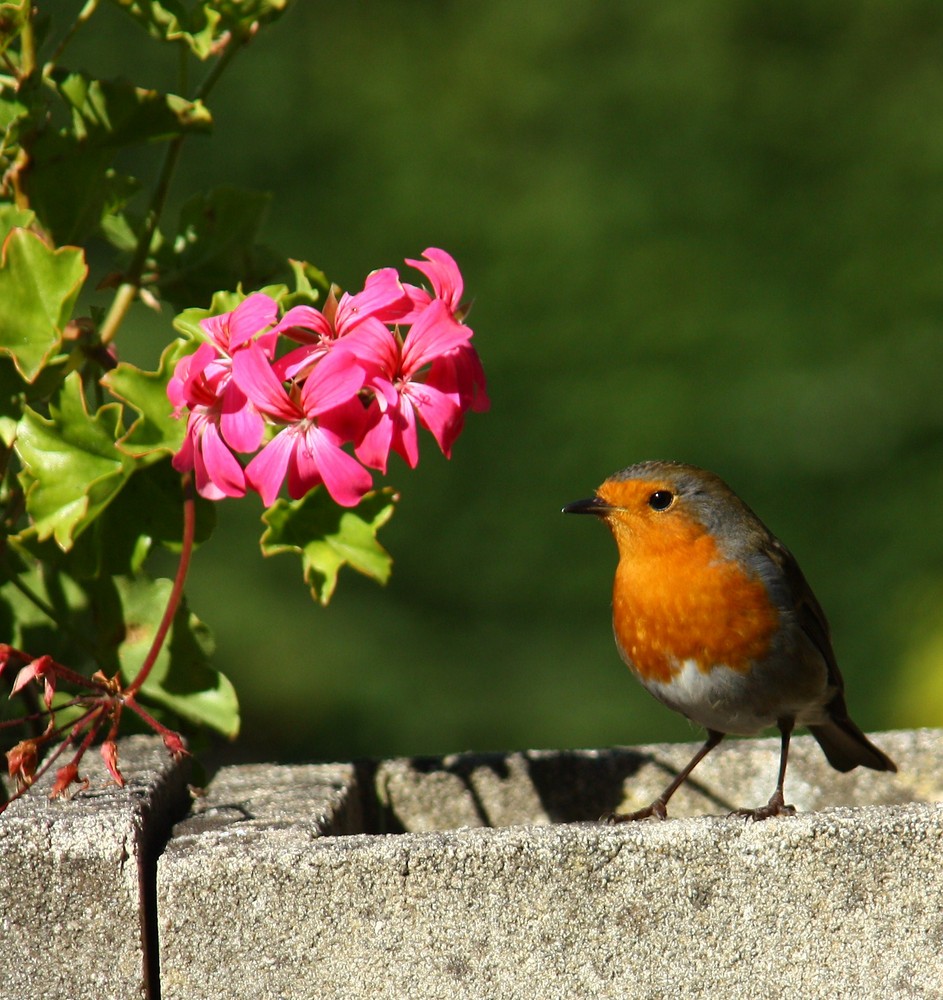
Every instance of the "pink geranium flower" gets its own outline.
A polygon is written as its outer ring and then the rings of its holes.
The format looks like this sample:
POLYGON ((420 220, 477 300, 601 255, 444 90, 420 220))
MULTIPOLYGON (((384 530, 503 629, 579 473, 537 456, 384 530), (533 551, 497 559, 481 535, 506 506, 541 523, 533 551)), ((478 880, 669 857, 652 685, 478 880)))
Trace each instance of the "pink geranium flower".
MULTIPOLYGON (((478 354, 468 343, 433 360, 426 384, 458 397, 462 410, 486 411, 491 405, 486 393, 486 379, 478 354)), ((413 285, 405 286, 414 304, 414 312, 406 317, 407 321, 416 319, 433 299, 442 300, 455 320, 463 322, 467 309, 462 303, 464 284, 461 273, 453 257, 444 250, 432 247, 423 252, 424 260, 407 259, 406 263, 423 273, 432 287, 433 295, 424 289, 413 285)), ((473 334, 469 328, 469 338, 473 334)))
POLYGON ((241 497, 246 493, 245 478, 242 467, 222 438, 219 428, 220 424, 219 403, 209 407, 196 406, 190 411, 184 443, 172 459, 173 466, 178 472, 194 471, 196 487, 199 494, 208 500, 219 500, 225 497, 241 497))
POLYGON ((402 341, 389 330, 384 329, 382 336, 363 336, 358 333, 349 338, 346 347, 363 365, 367 373, 366 386, 375 391, 368 415, 369 427, 356 450, 357 456, 367 465, 386 473, 389 451, 396 451, 413 468, 418 462, 418 421, 432 433, 443 453, 447 456, 461 426, 462 410, 459 394, 428 383, 422 377, 423 370, 437 359, 467 345, 472 331, 455 321, 445 302, 435 299, 427 305, 402 341))
POLYGON ((297 500, 322 482, 332 497, 343 506, 355 506, 372 484, 371 475, 341 446, 349 440, 346 428, 350 425, 350 404, 360 408, 357 395, 364 382, 365 373, 349 352, 333 352, 320 359, 301 387, 286 391, 260 348, 251 344, 233 358, 234 378, 249 398, 263 413, 284 425, 249 464, 245 471, 247 484, 259 492, 266 507, 273 503, 287 474, 289 495, 297 500))
MULTIPOLYGON (((463 313, 461 301, 464 289, 464 284, 459 268, 453 257, 445 251, 437 248, 427 248, 422 255, 426 260, 407 259, 406 263, 424 274, 432 286, 435 298, 443 300, 454 317, 461 320, 463 313)), ((414 286, 406 285, 408 292, 418 310, 422 309, 432 298, 426 290, 414 286)))
POLYGON ((261 414, 232 379, 232 357, 252 342, 268 357, 273 357, 277 335, 274 330, 267 330, 277 321, 277 304, 269 296, 259 293, 247 297, 232 312, 203 319, 199 325, 208 338, 195 352, 179 361, 168 385, 168 396, 179 418, 184 408, 189 410, 185 443, 173 459, 174 468, 181 472, 194 469, 197 491, 208 500, 242 496, 245 492, 245 481, 242 469, 232 450, 251 454, 259 447, 264 433, 264 421, 261 414))
POLYGON ((179 362, 168 386, 168 394, 178 416, 183 406, 211 407, 218 402, 220 431, 225 442, 237 451, 252 452, 259 446, 264 430, 264 421, 232 379, 232 356, 255 338, 267 356, 274 357, 277 330, 267 330, 277 322, 277 303, 267 295, 257 293, 247 297, 232 312, 203 319, 199 325, 209 338, 195 353, 179 362))
POLYGON ((470 345, 463 345, 433 361, 427 379, 427 384, 456 397, 463 412, 470 409, 476 412, 486 412, 491 405, 486 390, 486 377, 477 351, 470 345))
POLYGON ((464 323, 463 278, 454 259, 442 249, 428 248, 421 259, 406 261, 423 275, 430 288, 403 283, 394 268, 372 271, 359 293, 337 295, 333 287, 321 309, 306 305, 292 308, 278 321, 277 303, 265 294, 250 295, 232 312, 201 321, 206 339, 193 354, 178 362, 167 390, 177 417, 188 411, 186 440, 172 462, 179 471, 194 470, 198 492, 210 499, 243 495, 249 487, 259 492, 267 506, 273 503, 287 477, 288 493, 297 499, 322 482, 338 503, 354 506, 372 483, 365 465, 386 472, 390 453, 395 450, 411 467, 419 463, 418 427, 428 429, 447 458, 469 409, 481 411, 489 407, 483 368, 471 342, 472 330, 464 323), (298 345, 276 360, 276 344, 282 337, 298 345), (245 468, 236 456, 257 453, 245 468), (352 444, 356 458, 343 449, 352 444), (268 425, 271 439, 263 445, 268 425))
POLYGON ((412 301, 404 288, 395 269, 385 268, 373 272, 367 277, 363 290, 354 295, 344 292, 338 301, 332 289, 325 303, 323 312, 313 307, 304 305, 291 308, 274 330, 303 345, 283 356, 275 365, 276 375, 283 380, 303 378, 335 342, 361 327, 365 326, 375 331, 384 329, 384 324, 398 321, 412 309, 412 301))

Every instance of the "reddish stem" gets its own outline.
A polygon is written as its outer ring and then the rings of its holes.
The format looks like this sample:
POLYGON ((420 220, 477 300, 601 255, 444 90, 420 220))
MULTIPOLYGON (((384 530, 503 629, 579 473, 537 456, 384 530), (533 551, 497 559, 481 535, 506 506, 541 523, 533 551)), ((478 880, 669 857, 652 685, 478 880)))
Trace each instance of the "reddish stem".
MULTIPOLYGON (((40 722, 48 717, 53 713, 49 710, 43 710, 32 713, 7 720, 0 721, 0 730, 7 728, 11 728, 32 722, 40 722)), ((78 705, 86 705, 90 704, 87 696, 77 696, 65 702, 58 703, 55 707, 55 711, 60 711, 78 705)), ((102 701, 96 701, 97 705, 102 701)))
POLYGON ((82 687, 91 688, 99 692, 106 694, 110 694, 111 690, 107 684, 93 677, 87 677, 53 660, 54 672, 57 678, 81 688, 82 687))
MULTIPOLYGON (((84 726, 88 724, 96 714, 101 712, 101 706, 95 706, 81 716, 72 726, 72 730, 69 736, 56 745, 49 755, 43 759, 42 763, 37 769, 33 778, 33 783, 43 776, 69 746, 84 726)), ((97 726, 92 726, 92 732, 97 731, 97 726)))
POLYGON ((182 485, 184 491, 183 512, 184 516, 182 545, 180 561, 168 603, 145 660, 136 676, 123 692, 129 707, 134 707, 131 702, 146 680, 161 650, 181 601, 193 547, 195 532, 195 502, 192 478, 191 473, 184 473, 182 485))
POLYGON ((72 761, 77 765, 94 740, 104 720, 104 706, 99 706, 73 727, 69 737, 69 743, 75 740, 82 729, 87 725, 88 729, 72 761))
POLYGON ((132 698, 125 696, 123 704, 136 714, 149 726, 162 737, 166 745, 171 746, 180 745, 181 751, 185 753, 180 735, 162 724, 145 710, 132 698))

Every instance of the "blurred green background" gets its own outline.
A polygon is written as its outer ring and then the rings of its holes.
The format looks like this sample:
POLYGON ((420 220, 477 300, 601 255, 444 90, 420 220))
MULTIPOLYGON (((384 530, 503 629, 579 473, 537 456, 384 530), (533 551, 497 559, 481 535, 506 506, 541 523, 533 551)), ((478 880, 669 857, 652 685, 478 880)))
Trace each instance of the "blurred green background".
MULTIPOLYGON (((187 146, 175 189, 178 202, 197 189, 230 183, 274 192, 264 241, 314 263, 345 287, 357 288, 368 271, 440 245, 457 256, 475 305, 469 318, 489 377, 492 410, 471 418, 448 463, 429 437, 417 472, 395 463, 388 478, 402 493, 401 507, 381 538, 396 558, 393 581, 383 590, 349 573, 327 611, 312 603, 290 557, 262 560, 257 550, 259 500, 220 505, 221 530, 196 556, 189 592, 192 606, 217 632, 219 662, 241 693, 245 724, 234 755, 285 760, 515 748, 593 746, 698 736, 691 726, 650 699, 622 666, 611 639, 609 605, 615 547, 602 525, 560 516, 562 503, 588 495, 611 471, 644 458, 674 458, 713 468, 731 483, 797 555, 829 615, 853 714, 865 728, 943 724, 943 6, 935 0, 788 2, 505 0, 303 0, 241 54, 211 100, 216 132, 187 146)), ((108 8, 69 53, 72 66, 174 90, 177 67, 119 11, 108 8)), ((140 309, 134 355, 154 360, 171 321, 140 309)))

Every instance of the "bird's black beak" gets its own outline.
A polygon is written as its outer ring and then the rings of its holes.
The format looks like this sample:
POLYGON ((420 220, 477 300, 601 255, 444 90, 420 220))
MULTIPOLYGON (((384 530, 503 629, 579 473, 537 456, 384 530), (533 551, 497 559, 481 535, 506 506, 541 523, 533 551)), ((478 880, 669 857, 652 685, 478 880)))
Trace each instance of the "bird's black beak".
POLYGON ((597 496, 592 498, 579 500, 568 504, 562 508, 562 513, 587 514, 592 514, 598 516, 604 516, 613 509, 610 505, 597 496))

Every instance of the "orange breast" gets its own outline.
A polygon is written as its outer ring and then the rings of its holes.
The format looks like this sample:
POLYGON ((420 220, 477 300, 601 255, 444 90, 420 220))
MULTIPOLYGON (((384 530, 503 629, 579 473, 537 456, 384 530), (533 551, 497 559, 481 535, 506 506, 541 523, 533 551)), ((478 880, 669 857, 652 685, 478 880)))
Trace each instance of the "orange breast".
POLYGON ((743 572, 737 564, 723 558, 711 536, 698 525, 678 519, 669 531, 633 533, 631 544, 624 546, 614 525, 621 554, 615 578, 613 601, 614 630, 621 654, 644 681, 668 682, 685 661, 693 661, 704 672, 719 664, 744 672, 753 661, 765 657, 778 624, 778 613, 769 601, 763 582, 743 572))

